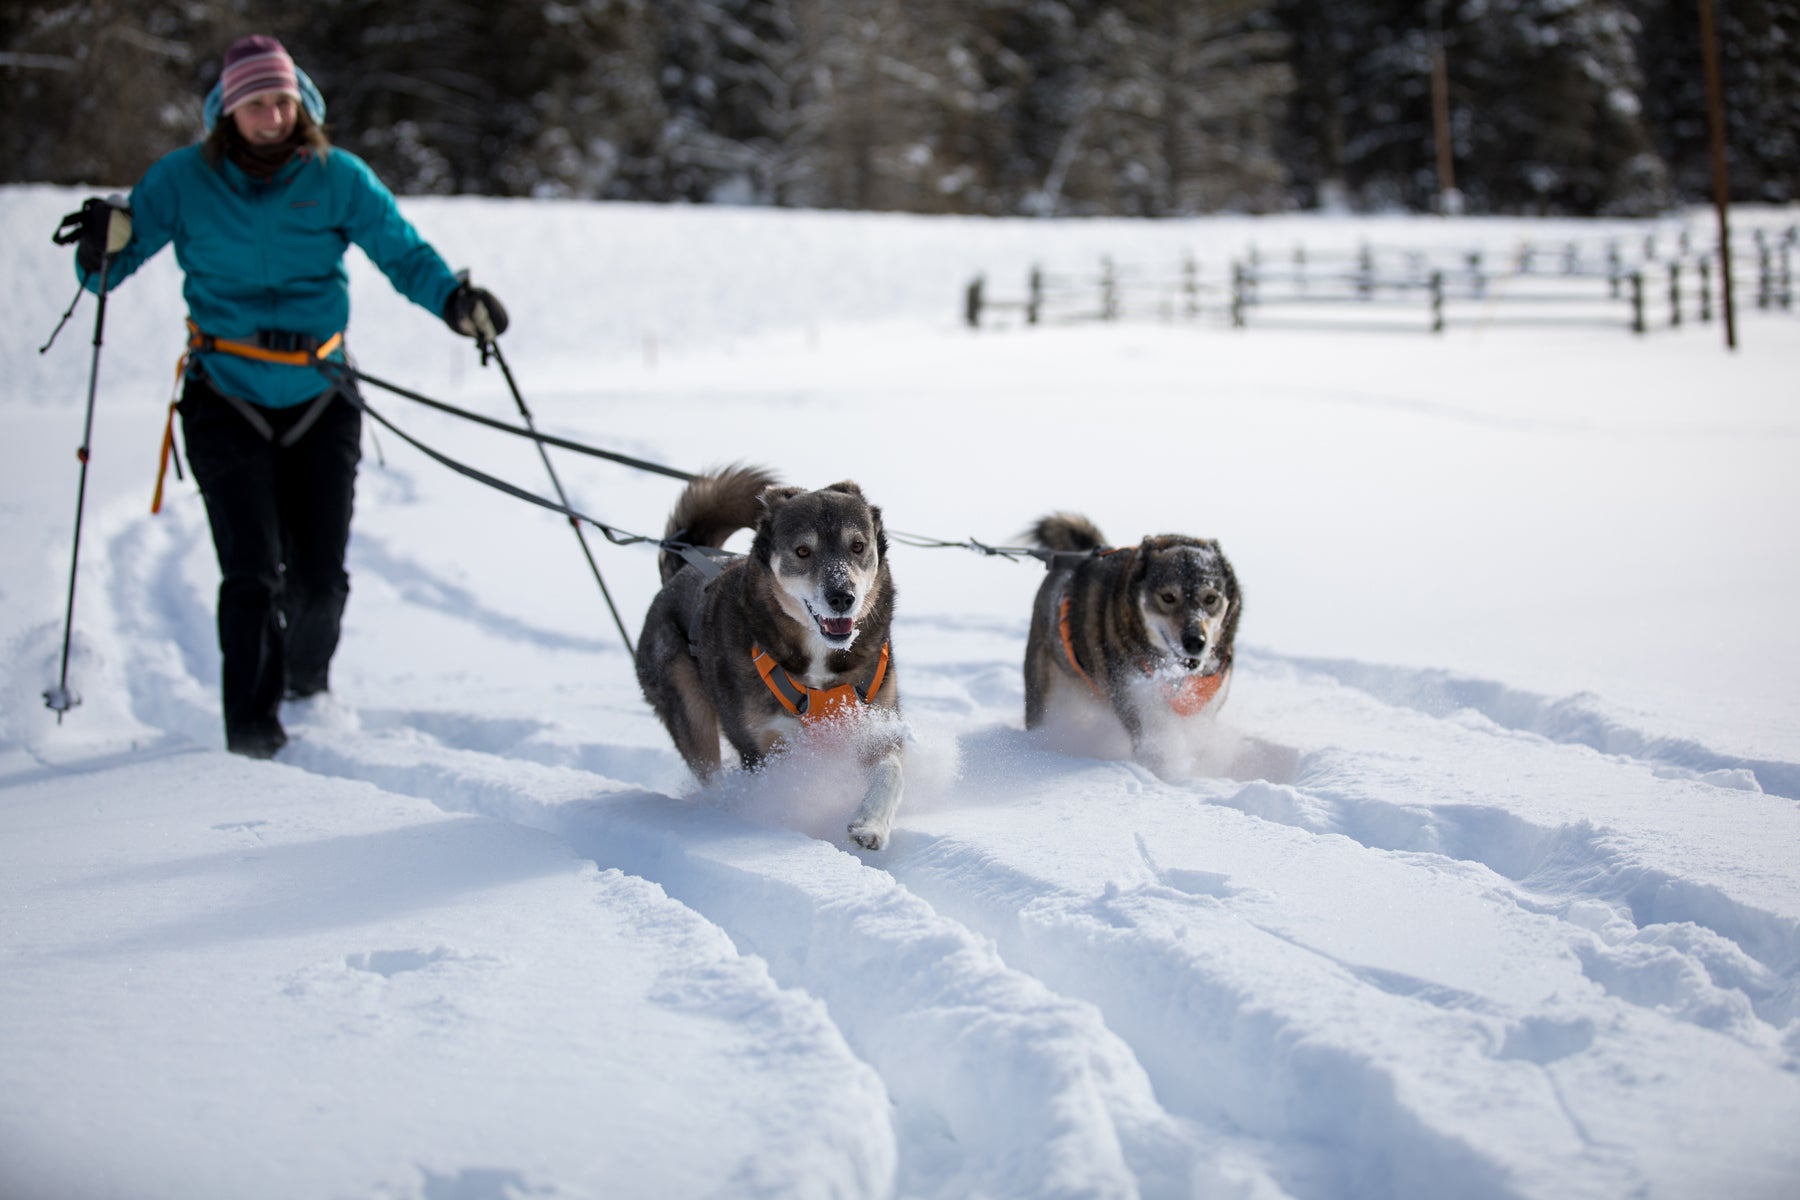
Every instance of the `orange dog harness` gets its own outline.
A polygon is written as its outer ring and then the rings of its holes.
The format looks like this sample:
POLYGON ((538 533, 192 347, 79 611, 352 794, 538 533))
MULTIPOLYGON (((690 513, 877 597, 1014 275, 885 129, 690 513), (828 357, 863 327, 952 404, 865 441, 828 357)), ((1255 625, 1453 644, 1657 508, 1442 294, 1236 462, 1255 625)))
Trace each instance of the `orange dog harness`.
MULTIPOLYGON (((1188 674, 1179 681, 1165 684, 1166 697, 1171 709, 1178 715, 1188 718, 1202 711, 1213 702, 1221 689, 1224 677, 1223 673, 1210 676, 1188 674)), ((1058 632, 1065 656, 1071 668, 1098 695, 1105 698, 1105 691, 1079 663, 1075 655, 1070 625, 1070 598, 1065 595, 1060 598, 1058 609, 1058 632)), ((1154 674, 1154 668, 1147 661, 1141 666, 1146 674, 1154 674)))
POLYGON ((797 681, 770 655, 759 646, 752 646, 753 660, 762 679, 784 709, 807 724, 830 720, 850 712, 877 694, 884 681, 889 659, 889 644, 884 642, 874 669, 866 686, 861 689, 849 683, 823 689, 807 686, 797 681))

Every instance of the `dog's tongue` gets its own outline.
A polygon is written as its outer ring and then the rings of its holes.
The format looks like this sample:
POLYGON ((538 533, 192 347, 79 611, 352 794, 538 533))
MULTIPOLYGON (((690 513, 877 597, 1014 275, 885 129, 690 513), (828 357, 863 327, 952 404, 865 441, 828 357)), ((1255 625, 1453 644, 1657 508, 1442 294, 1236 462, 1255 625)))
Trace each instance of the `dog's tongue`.
POLYGON ((850 617, 836 617, 832 618, 818 617, 818 624, 825 635, 836 638, 848 637, 854 631, 854 619, 850 617))

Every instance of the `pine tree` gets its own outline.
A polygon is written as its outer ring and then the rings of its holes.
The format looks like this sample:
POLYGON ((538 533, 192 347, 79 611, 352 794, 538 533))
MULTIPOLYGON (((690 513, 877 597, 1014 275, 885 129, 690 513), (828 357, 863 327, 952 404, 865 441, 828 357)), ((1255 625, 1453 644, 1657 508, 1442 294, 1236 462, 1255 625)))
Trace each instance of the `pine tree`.
MULTIPOLYGON (((1726 137, 1734 198, 1784 204, 1800 198, 1800 0, 1737 0, 1714 5, 1726 115, 1726 137)), ((1688 202, 1710 199, 1713 190, 1705 87, 1695 0, 1638 0, 1632 5, 1640 21, 1639 55, 1646 67, 1645 108, 1660 152, 1669 161, 1674 190, 1688 202)))

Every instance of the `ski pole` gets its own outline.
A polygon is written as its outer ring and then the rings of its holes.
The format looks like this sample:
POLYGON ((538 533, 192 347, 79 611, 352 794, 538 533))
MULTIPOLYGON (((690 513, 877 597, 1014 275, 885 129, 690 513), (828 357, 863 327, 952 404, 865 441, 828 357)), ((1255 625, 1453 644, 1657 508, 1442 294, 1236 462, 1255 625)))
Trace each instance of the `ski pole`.
MULTIPOLYGON (((579 522, 571 517, 569 523, 572 529, 629 653, 635 658, 635 648, 598 566, 579 522)), ((536 436, 537 432, 534 419, 499 348, 497 337, 490 339, 484 338, 480 345, 484 361, 491 354, 500 368, 526 427, 536 436)), ((535 441, 538 451, 561 504, 567 510, 572 506, 542 441, 535 441)))
POLYGON ((80 469, 61 657, 61 668, 57 685, 43 693, 46 706, 56 712, 59 726, 65 713, 80 703, 80 698, 69 691, 67 683, 77 576, 97 386, 97 380, 103 337, 111 255, 102 255, 97 296, 97 310, 82 444, 77 451, 80 469))

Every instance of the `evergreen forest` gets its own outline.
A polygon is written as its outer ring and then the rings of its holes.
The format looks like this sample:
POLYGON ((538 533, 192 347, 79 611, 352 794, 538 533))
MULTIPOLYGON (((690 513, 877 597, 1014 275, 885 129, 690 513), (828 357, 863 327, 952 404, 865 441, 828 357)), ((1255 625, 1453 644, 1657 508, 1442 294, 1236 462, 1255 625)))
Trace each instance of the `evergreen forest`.
MULTIPOLYGON (((302 6, 259 0, 12 0, 0 13, 0 181, 128 186, 156 157, 199 136, 202 100, 228 43, 251 31, 278 35, 325 94, 332 140, 362 155, 396 191, 976 214, 1165 216, 1321 208, 1356 211, 1433 211, 1452 180, 1463 212, 1643 216, 1712 194, 1698 0, 496 0, 318 0, 302 6)), ((1800 198, 1800 0, 1715 0, 1733 199, 1775 204, 1800 198)))

